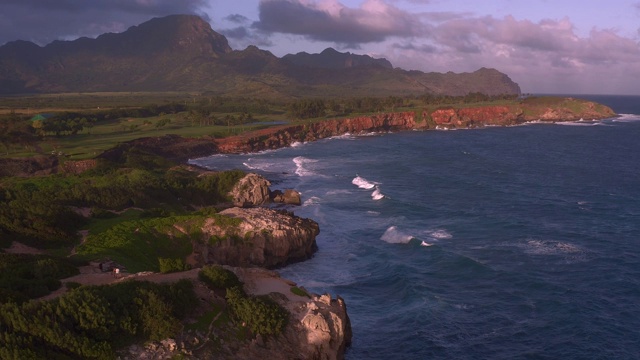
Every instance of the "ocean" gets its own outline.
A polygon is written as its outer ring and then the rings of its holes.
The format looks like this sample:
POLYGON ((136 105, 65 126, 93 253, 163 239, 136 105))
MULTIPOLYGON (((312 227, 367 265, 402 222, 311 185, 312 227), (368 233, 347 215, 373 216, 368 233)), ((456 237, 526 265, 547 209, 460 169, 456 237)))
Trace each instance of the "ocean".
POLYGON ((236 155, 218 155, 191 161, 215 169, 237 168, 261 174, 273 182, 272 189, 294 188, 302 193, 304 205, 292 208, 296 215, 319 222, 318 251, 312 259, 278 270, 283 276, 316 293, 328 293, 345 298, 353 329, 353 342, 346 354, 346 359, 638 359, 640 355, 640 97, 580 96, 610 105, 622 117, 605 120, 447 131, 413 131, 383 134, 347 135, 263 153, 236 155))

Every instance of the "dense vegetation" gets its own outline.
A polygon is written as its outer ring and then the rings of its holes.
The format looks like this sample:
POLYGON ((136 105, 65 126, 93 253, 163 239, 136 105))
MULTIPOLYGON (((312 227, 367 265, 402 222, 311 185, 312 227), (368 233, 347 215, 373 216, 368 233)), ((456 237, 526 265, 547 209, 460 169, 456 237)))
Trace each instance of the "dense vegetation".
POLYGON ((21 303, 29 299, 37 298, 46 295, 60 287, 62 283, 58 280, 78 274, 79 272, 75 265, 68 260, 55 258, 50 256, 40 255, 14 254, 0 253, 0 303, 14 302, 15 303, 21 303))
POLYGON ((87 221, 72 208, 92 208, 95 214, 104 214, 105 210, 116 211, 131 207, 165 209, 169 212, 181 212, 194 206, 205 206, 227 201, 227 194, 244 173, 240 171, 229 171, 203 176, 181 167, 169 168, 165 160, 148 154, 142 154, 132 151, 126 157, 126 161, 123 165, 110 164, 106 161, 98 168, 80 175, 56 175, 23 179, 13 178, 5 180, 0 186, 0 231, 10 238, 41 247, 50 247, 74 244, 77 240, 77 231, 87 221))
POLYGON ((181 320, 197 302, 192 283, 186 279, 170 285, 162 285, 145 282, 125 282, 114 285, 100 286, 85 286, 77 288, 58 298, 50 301, 33 301, 21 304, 7 303, 0 305, 0 358, 21 360, 28 359, 113 359, 117 348, 139 341, 164 339, 175 334, 181 330, 181 320))
POLYGON ((242 283, 233 272, 225 269, 218 265, 210 265, 202 268, 199 274, 199 278, 207 284, 211 289, 224 289, 226 293, 225 297, 227 301, 227 305, 236 323, 241 324, 248 327, 253 334, 259 334, 264 336, 281 334, 288 321, 288 312, 273 300, 267 296, 249 296, 243 291, 242 283))

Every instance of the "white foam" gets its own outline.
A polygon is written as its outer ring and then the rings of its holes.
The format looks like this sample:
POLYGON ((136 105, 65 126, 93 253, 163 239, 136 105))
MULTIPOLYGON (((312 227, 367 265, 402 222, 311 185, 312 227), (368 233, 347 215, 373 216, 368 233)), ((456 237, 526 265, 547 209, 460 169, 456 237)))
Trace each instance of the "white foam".
POLYGON ((428 236, 429 236, 435 239, 451 239, 452 237, 452 235, 450 233, 443 229, 436 229, 438 230, 433 230, 428 232, 428 236))
POLYGON ((348 132, 343 134, 330 137, 327 139, 334 140, 353 140, 356 138, 350 133, 348 132))
POLYGON ((344 189, 338 189, 334 190, 331 190, 327 191, 326 195, 336 195, 351 194, 351 191, 344 189))
POLYGON ((296 164, 296 168, 295 173, 300 177, 316 175, 313 171, 309 170, 305 167, 308 164, 317 162, 319 160, 315 160, 307 158, 300 156, 293 158, 293 162, 296 164))
POLYGON ((305 200, 303 204, 301 205, 304 206, 315 205, 319 204, 321 199, 317 197, 313 196, 306 200, 305 200))
POLYGON ((389 243, 399 244, 403 243, 405 244, 412 240, 414 237, 410 235, 404 233, 398 230, 395 226, 390 226, 381 237, 381 241, 382 240, 389 243))
POLYGON ((291 143, 290 147, 293 147, 294 148, 302 146, 304 144, 301 142, 298 141, 291 143))
POLYGON ((381 134, 382 133, 376 132, 367 132, 365 133, 359 133, 358 136, 363 137, 373 136, 377 136, 381 134))
POLYGON ((525 243, 521 245, 525 253, 538 256, 557 256, 563 259, 567 263, 572 263, 585 261, 587 257, 587 251, 579 246, 571 243, 549 240, 528 239, 525 243))
POLYGON ((373 199, 374 200, 380 200, 384 198, 385 196, 385 195, 381 193, 379 188, 377 186, 371 195, 371 196, 373 199))
POLYGON ((352 183, 360 188, 364 189, 369 190, 374 188, 376 184, 367 180, 366 179, 359 176, 356 176, 352 181, 352 183))
POLYGON ((422 241, 420 245, 425 247, 429 247, 434 245, 432 244, 428 243, 424 241, 422 241))
POLYGON ((579 120, 581 121, 572 121, 556 122, 557 125, 568 126, 595 126, 602 125, 601 123, 597 122, 586 122, 583 120, 579 120))
POLYGON ((613 119, 612 121, 615 122, 624 122, 639 121, 640 119, 640 115, 636 114, 619 114, 619 116, 618 117, 613 119))

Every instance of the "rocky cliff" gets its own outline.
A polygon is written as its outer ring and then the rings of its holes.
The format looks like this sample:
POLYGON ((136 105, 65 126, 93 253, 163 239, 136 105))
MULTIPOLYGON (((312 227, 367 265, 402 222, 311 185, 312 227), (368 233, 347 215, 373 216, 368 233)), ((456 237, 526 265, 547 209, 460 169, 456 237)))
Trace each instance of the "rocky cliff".
POLYGON ((207 220, 202 229, 203 235, 207 241, 203 244, 196 244, 196 265, 201 265, 213 263, 234 266, 276 268, 295 262, 309 259, 317 250, 316 237, 319 233, 319 227, 317 223, 309 219, 299 218, 289 211, 264 208, 243 208, 233 207, 220 212, 221 217, 213 217, 207 220))
POLYGON ((343 119, 330 119, 302 125, 286 126, 271 128, 238 136, 215 140, 220 153, 234 153, 253 152, 290 146, 294 143, 312 141, 348 133, 380 132, 399 131, 418 128, 413 111, 401 113, 391 113, 343 119))
POLYGON ((549 122, 604 119, 615 116, 615 112, 607 106, 584 100, 569 98, 535 98, 503 105, 492 105, 463 107, 425 108, 418 117, 414 112, 391 113, 343 119, 330 119, 302 125, 283 126, 266 129, 237 136, 216 140, 216 147, 220 153, 247 153, 290 146, 296 142, 306 142, 349 133, 355 134, 371 132, 388 132, 408 130, 422 130, 438 128, 462 128, 492 126, 506 126, 519 124, 531 121, 545 121, 549 122))
POLYGON ((494 125, 501 126, 513 125, 533 121, 545 121, 549 122, 587 120, 601 119, 616 116, 615 112, 607 106, 584 100, 569 98, 554 98, 548 97, 526 99, 518 103, 500 106, 486 106, 459 108, 446 108, 423 112, 423 116, 427 119, 431 126, 450 128, 459 128, 478 127, 494 125))
POLYGON ((286 360, 295 358, 299 359, 320 360, 334 360, 343 359, 346 347, 351 343, 352 337, 351 325, 344 300, 339 297, 333 298, 328 294, 320 295, 309 293, 309 297, 293 294, 290 288, 297 285, 289 280, 280 278, 278 274, 264 269, 248 268, 237 268, 233 270, 245 284, 247 292, 255 295, 268 294, 289 311, 291 315, 288 326, 279 337, 267 340, 259 339, 253 342, 247 347, 243 347, 233 354, 233 359, 263 359, 286 360))
MULTIPOLYGON (((295 359, 316 360, 338 360, 344 358, 345 348, 351 343, 352 335, 351 324, 344 299, 338 297, 334 298, 328 294, 321 295, 310 293, 291 281, 280 277, 276 272, 259 268, 242 268, 225 266, 225 268, 235 273, 243 284, 244 290, 247 294, 258 296, 267 296, 279 304, 289 312, 289 320, 282 333, 276 336, 263 337, 257 334, 251 341, 238 336, 238 329, 233 329, 233 325, 218 327, 212 325, 207 333, 190 330, 184 331, 175 337, 159 341, 133 345, 120 351, 119 358, 126 360, 151 359, 214 359, 245 360, 262 359, 285 360, 295 359), (291 289, 297 289, 295 294, 291 289)), ((206 287, 201 281, 194 279, 194 284, 200 300, 201 311, 208 311, 213 305, 224 306, 224 300, 206 287)))

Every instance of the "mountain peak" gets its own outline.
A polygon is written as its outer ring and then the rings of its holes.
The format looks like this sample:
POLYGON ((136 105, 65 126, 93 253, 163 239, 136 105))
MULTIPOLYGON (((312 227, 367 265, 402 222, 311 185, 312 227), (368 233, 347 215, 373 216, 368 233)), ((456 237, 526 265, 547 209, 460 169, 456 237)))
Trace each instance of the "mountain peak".
POLYGON ((224 54, 232 51, 226 38, 222 35, 212 30, 211 25, 198 16, 194 15, 171 15, 166 17, 154 18, 139 25, 130 27, 127 31, 119 34, 105 34, 97 38, 114 38, 120 41, 124 40, 126 43, 130 43, 135 46, 143 46, 143 50, 157 50, 169 48, 174 51, 179 50, 199 51, 205 53, 224 54))

